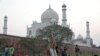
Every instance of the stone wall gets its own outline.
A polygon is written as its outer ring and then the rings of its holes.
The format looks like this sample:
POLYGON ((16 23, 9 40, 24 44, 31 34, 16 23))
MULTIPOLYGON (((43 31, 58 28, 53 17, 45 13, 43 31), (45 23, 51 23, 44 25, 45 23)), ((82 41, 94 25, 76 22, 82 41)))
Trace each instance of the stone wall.
MULTIPOLYGON (((80 50, 80 52, 85 53, 100 53, 100 48, 96 48, 83 46, 79 46, 80 50)), ((75 51, 75 45, 67 44, 66 43, 66 47, 67 47, 69 52, 74 53, 75 51)))

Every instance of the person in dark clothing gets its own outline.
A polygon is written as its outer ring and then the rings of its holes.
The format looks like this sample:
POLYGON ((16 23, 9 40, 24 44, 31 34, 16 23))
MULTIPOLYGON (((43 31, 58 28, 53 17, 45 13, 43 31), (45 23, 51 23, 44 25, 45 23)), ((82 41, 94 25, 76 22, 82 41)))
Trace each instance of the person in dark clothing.
POLYGON ((57 46, 56 46, 55 50, 56 49, 57 56, 61 56, 61 48, 57 46))
POLYGON ((67 56, 67 48, 65 46, 64 49, 62 52, 62 56, 67 56))
POLYGON ((58 46, 55 47, 57 53, 58 55, 58 46))
POLYGON ((96 53, 94 56, 98 56, 96 53))
POLYGON ((75 52, 76 56, 80 56, 79 55, 80 50, 77 44, 75 47, 75 52))

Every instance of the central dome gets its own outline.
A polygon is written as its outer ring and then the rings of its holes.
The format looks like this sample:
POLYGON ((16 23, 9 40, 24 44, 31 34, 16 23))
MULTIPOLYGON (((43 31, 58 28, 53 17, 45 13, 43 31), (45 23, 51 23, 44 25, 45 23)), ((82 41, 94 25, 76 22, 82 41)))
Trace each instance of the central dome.
POLYGON ((44 22, 51 22, 51 20, 52 18, 57 20, 57 23, 59 18, 58 15, 53 9, 49 7, 46 11, 45 10, 41 16, 41 21, 44 22))

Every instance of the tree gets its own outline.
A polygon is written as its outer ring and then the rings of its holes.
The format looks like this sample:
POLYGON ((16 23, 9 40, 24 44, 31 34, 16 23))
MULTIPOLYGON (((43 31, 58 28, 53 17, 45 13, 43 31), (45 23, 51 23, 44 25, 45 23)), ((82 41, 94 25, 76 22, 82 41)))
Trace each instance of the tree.
POLYGON ((0 38, 0 55, 4 50, 5 44, 6 46, 8 42, 7 41, 5 38, 0 38))
POLYGON ((64 39, 66 39, 68 41, 72 39, 73 34, 72 30, 66 27, 63 27, 59 25, 53 24, 55 25, 51 25, 43 28, 44 29, 39 29, 37 32, 37 38, 41 38, 39 39, 44 38, 48 38, 51 33, 52 33, 54 38, 55 38, 57 43, 60 44, 61 44, 64 39))
POLYGON ((32 54, 33 53, 34 55, 34 51, 35 52, 33 48, 35 40, 36 39, 28 38, 21 38, 20 43, 20 44, 22 48, 21 47, 23 55, 26 49, 28 49, 27 52, 28 50, 28 54, 32 54))
POLYGON ((97 47, 100 48, 100 45, 97 47))
POLYGON ((7 40, 4 38, 0 38, 0 47, 2 47, 6 45, 7 45, 7 40))
POLYGON ((28 55, 30 55, 31 56, 31 55, 35 56, 37 53, 38 55, 42 52, 42 48, 45 48, 47 45, 47 41, 43 41, 39 39, 35 38, 22 38, 20 41, 20 43, 24 54, 24 50, 27 49, 28 55))

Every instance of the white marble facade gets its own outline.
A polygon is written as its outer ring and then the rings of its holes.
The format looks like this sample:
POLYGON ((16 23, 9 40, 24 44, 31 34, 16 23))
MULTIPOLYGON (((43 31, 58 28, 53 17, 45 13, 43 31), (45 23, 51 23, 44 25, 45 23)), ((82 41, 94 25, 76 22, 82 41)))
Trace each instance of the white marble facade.
POLYGON ((30 37, 36 36, 37 33, 36 33, 38 29, 41 29, 54 23, 58 24, 59 17, 57 13, 49 6, 49 7, 46 11, 45 10, 41 16, 41 22, 39 23, 35 21, 36 22, 32 22, 34 23, 30 26, 32 27, 27 27, 27 36, 30 37))
MULTIPOLYGON (((34 37, 38 34, 37 31, 39 29, 41 29, 54 23, 58 24, 59 17, 56 11, 54 11, 51 7, 50 5, 48 9, 45 9, 47 10, 43 12, 41 16, 41 22, 39 23, 35 21, 33 23, 31 26, 32 27, 28 27, 27 25, 27 37, 34 37)), ((87 28, 86 33, 86 38, 83 38, 80 34, 77 38, 77 39, 72 40, 74 41, 69 41, 73 43, 72 44, 76 45, 77 44, 78 45, 91 47, 92 46, 92 42, 93 42, 91 38, 90 37, 89 24, 89 22, 87 22, 86 25, 87 28)), ((67 21, 66 10, 66 5, 64 5, 66 4, 62 5, 62 22, 61 26, 65 27, 69 27, 69 25, 67 25, 67 21)), ((68 43, 68 42, 64 40, 64 42, 68 43)))

